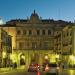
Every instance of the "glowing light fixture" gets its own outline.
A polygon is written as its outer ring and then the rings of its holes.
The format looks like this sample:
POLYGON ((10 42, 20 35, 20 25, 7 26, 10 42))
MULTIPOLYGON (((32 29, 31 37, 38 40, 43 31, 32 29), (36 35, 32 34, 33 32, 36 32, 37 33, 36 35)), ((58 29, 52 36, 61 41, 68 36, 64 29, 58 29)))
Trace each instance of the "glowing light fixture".
POLYGON ((56 54, 56 58, 59 58, 59 55, 56 54))
POLYGON ((3 51, 2 56, 4 58, 6 58, 6 52, 3 51))
POLYGON ((45 59, 48 59, 48 56, 46 54, 45 59))
POLYGON ((23 55, 20 57, 25 60, 25 56, 23 55))

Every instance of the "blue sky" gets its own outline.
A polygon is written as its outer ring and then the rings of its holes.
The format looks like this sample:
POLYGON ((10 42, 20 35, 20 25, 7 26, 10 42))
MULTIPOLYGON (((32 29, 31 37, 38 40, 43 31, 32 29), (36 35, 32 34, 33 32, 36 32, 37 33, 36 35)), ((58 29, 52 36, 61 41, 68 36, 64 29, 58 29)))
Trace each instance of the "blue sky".
POLYGON ((17 19, 21 18, 22 19, 26 19, 28 15, 30 18, 30 16, 34 9, 35 9, 39 16, 40 16, 44 19, 48 19, 51 18, 49 19, 60 20, 58 19, 69 21, 74 21, 75 17, 75 0, 0 0, 0 17, 3 18, 4 21, 8 21, 12 19, 17 19))

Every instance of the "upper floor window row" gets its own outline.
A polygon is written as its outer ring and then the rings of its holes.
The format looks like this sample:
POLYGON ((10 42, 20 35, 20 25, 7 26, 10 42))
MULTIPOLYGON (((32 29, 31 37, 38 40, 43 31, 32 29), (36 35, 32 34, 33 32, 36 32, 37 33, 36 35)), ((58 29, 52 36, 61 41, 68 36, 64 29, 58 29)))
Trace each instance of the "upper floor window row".
POLYGON ((67 37, 72 36, 72 31, 65 31, 67 32, 63 32, 63 36, 66 38, 67 37))
POLYGON ((32 33, 32 31, 30 30, 26 31, 28 30, 22 30, 24 31, 20 30, 17 30, 17 35, 28 35, 26 34, 31 35, 32 33))
POLYGON ((52 31, 51 33, 51 30, 46 30, 42 29, 44 30, 35 30, 37 31, 29 30, 22 30, 24 31, 21 30, 17 30, 17 35, 51 35, 52 31))

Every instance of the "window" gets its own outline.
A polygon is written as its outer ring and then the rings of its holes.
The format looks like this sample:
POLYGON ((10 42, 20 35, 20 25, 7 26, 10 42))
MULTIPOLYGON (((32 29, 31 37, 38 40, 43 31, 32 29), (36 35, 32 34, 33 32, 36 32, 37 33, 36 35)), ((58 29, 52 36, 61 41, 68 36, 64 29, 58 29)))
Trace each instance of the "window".
POLYGON ((37 30, 37 35, 40 35, 40 30, 37 30))
POLYGON ((69 43, 71 46, 72 42, 72 39, 69 39, 69 43))
POLYGON ((22 54, 20 56, 20 65, 25 65, 25 56, 26 55, 22 54))
POLYGON ((69 30, 69 36, 73 35, 72 34, 72 30, 70 28, 69 30))
POLYGON ((51 30, 48 30, 48 35, 51 35, 51 30))
POLYGON ((44 48, 47 49, 48 49, 48 42, 44 42, 44 48))
POLYGON ((42 34, 45 35, 45 30, 42 30, 42 34))
POLYGON ((65 38, 65 33, 63 33, 63 37, 65 38))
POLYGON ((32 33, 31 29, 30 31, 29 29, 29 35, 33 34, 32 33))
POLYGON ((72 35, 71 31, 70 33, 70 37, 72 35))
POLYGON ((19 42, 19 49, 23 49, 24 47, 24 43, 23 42, 19 42))
POLYGON ((70 48, 70 55, 72 52, 72 48, 70 48))
POLYGON ((32 49, 36 49, 37 43, 36 42, 32 42, 32 49))
POLYGON ((21 33, 20 29, 19 31, 18 29, 17 34, 20 35, 21 33))
POLYGON ((26 35, 26 30, 23 30, 23 34, 26 35))
POLYGON ((68 33, 67 31, 67 35, 68 37, 68 33))
POLYGON ((70 37, 72 34, 72 29, 69 33, 70 37))

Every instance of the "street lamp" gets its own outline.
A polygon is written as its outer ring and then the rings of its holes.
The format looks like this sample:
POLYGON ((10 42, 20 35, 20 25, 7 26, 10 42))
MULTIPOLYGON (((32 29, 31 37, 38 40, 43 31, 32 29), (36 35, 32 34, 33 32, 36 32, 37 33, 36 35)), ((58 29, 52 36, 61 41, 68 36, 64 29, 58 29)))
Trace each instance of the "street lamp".
POLYGON ((69 57, 71 61, 70 61, 72 65, 72 67, 75 63, 75 56, 72 55, 69 57))
POLYGON ((25 60, 25 56, 23 55, 20 57, 25 60))
POLYGON ((45 59, 48 59, 48 56, 46 54, 45 59))

